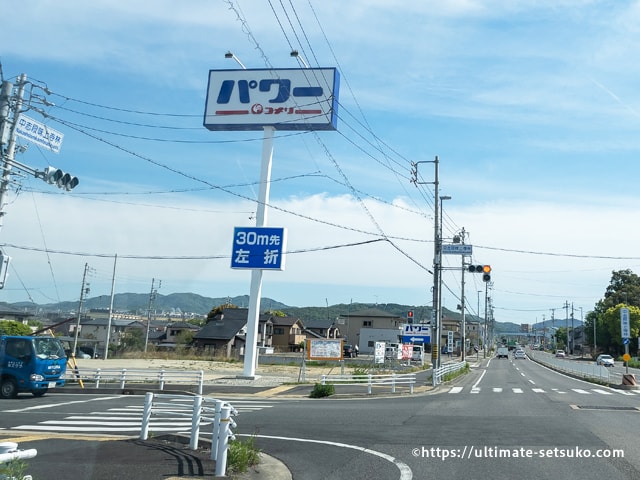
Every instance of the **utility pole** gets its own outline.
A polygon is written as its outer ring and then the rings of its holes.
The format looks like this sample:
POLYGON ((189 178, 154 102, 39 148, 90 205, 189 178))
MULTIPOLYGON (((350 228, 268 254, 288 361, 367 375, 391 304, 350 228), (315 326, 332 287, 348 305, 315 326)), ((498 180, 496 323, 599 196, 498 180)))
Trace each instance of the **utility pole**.
POLYGON ((157 289, 159 289, 161 285, 161 280, 158 281, 158 286, 156 289, 154 286, 155 282, 155 278, 152 278, 151 291, 150 290, 149 300, 148 313, 146 334, 145 341, 144 352, 147 353, 149 337, 150 328, 152 317, 152 311, 156 297, 157 293, 157 289))
POLYGON ((566 341, 567 345, 565 345, 565 349, 567 354, 569 354, 569 331, 568 322, 569 314, 568 310, 569 306, 569 302, 565 300, 565 306, 564 304, 565 312, 565 325, 566 341))
POLYGON ((109 308, 109 313, 106 336, 104 354, 103 359, 107 361, 110 341, 111 330, 113 318, 113 308, 115 289, 116 266, 117 264, 117 254, 115 254, 114 259, 113 271, 111 287, 110 303, 109 308))
MULTIPOLYGON (((441 237, 439 215, 439 161, 438 156, 435 156, 434 162, 428 161, 412 162, 412 177, 411 181, 415 184, 434 184, 434 250, 433 267, 432 310, 431 323, 432 337, 431 341, 432 365, 433 370, 437 369, 440 365, 440 351, 441 329, 440 307, 439 303, 440 293, 441 255, 441 237), (422 182, 418 181, 418 165, 421 163, 434 163, 434 182, 422 182)), ((433 385, 436 386, 436 375, 432 375, 433 385)))
POLYGON ((80 297, 77 315, 77 318, 74 335, 74 339, 72 352, 72 356, 75 357, 77 351, 77 347, 80 327, 81 321, 82 307, 84 299, 85 294, 89 292, 89 287, 86 283, 87 272, 89 268, 88 263, 85 263, 80 297))
MULTIPOLYGON (((462 329, 461 338, 462 342, 461 343, 462 347, 461 352, 461 361, 465 361, 466 353, 466 324, 465 309, 466 311, 465 302, 465 255, 461 254, 461 260, 462 265, 461 272, 461 319, 462 329)), ((463 226, 461 233, 461 242, 463 246, 465 243, 465 236, 466 232, 463 226)))

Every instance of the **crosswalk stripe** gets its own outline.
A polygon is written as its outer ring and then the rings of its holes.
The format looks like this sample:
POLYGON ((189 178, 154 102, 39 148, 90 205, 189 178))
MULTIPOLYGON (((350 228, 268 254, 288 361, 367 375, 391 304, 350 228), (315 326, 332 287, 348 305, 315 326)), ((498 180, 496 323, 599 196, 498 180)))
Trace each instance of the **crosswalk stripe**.
POLYGON ((587 391, 582 389, 572 389, 572 391, 573 391, 580 394, 589 394, 591 393, 587 391))
POLYGON ((520 394, 524 393, 522 389, 520 388, 512 388, 513 393, 520 394))
POLYGON ((448 393, 460 393, 462 391, 463 387, 462 387, 456 386, 458 387, 452 387, 449 391, 448 393))
POLYGON ((592 391, 605 395, 614 395, 612 394, 614 393, 599 389, 593 389, 592 391))
POLYGON ((493 390, 493 392, 498 393, 502 392, 502 388, 498 387, 494 387, 493 390))
POLYGON ((545 393, 545 390, 541 388, 532 388, 532 391, 535 393, 545 393))

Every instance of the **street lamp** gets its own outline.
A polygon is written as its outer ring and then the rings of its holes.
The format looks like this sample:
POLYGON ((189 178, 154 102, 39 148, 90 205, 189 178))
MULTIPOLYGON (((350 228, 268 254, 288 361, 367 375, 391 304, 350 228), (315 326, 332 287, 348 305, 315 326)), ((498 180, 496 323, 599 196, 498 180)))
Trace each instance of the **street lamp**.
POLYGON ((297 59, 305 68, 310 68, 308 64, 305 60, 300 54, 297 50, 293 50, 290 52, 290 56, 297 59))
POLYGON ((234 60, 239 64, 241 68, 246 70, 246 68, 244 64, 230 51, 229 51, 225 53, 225 58, 234 60))

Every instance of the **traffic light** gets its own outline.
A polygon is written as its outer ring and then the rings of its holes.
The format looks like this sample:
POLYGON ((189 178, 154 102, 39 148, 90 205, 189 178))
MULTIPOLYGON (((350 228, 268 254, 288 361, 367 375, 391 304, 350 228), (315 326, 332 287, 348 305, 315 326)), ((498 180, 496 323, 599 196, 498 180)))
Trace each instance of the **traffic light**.
POLYGON ((78 185, 79 181, 77 177, 73 176, 68 173, 66 173, 60 169, 53 167, 49 166, 45 169, 43 179, 48 183, 57 185, 59 188, 63 188, 68 191, 70 191, 78 185))
POLYGON ((407 313, 407 320, 409 324, 412 324, 414 319, 414 312, 413 310, 409 310, 407 313))
POLYGON ((491 279, 491 266, 489 265, 469 265, 468 271, 472 273, 482 273, 483 277, 482 278, 484 282, 489 282, 491 279))

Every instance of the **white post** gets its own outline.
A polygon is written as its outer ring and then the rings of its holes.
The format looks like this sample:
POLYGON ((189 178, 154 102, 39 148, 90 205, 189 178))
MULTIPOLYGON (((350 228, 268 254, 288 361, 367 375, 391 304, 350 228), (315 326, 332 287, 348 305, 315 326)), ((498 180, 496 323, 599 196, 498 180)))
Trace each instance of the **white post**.
POLYGON ((192 420, 190 442, 190 450, 197 450, 198 446, 199 434, 200 425, 201 421, 202 404, 203 398, 200 394, 194 398, 192 414, 192 420))
POLYGON ((147 392, 145 396, 145 401, 143 413, 141 430, 140 435, 140 440, 147 440, 148 436, 149 426, 151 416, 153 401, 154 394, 151 392, 147 392))
POLYGON ((225 476, 226 469, 228 445, 231 434, 230 430, 231 418, 231 406, 224 406, 221 411, 220 426, 217 447, 217 454, 215 470, 215 477, 221 477, 225 476))
MULTIPOLYGON (((262 280, 262 269, 253 269, 251 273, 250 299, 248 312, 243 377, 248 378, 255 378, 255 374, 257 359, 257 342, 259 322, 262 280)), ((273 149, 273 140, 275 128, 271 126, 264 126, 264 133, 262 155, 262 161, 258 202, 256 214, 256 227, 263 227, 267 225, 267 215, 270 187, 270 183, 273 149)))
POLYGON ((225 402, 221 400, 216 400, 214 410, 214 418, 212 436, 211 456, 210 459, 216 461, 217 459, 218 447, 218 443, 220 427, 220 421, 222 408, 225 402))

